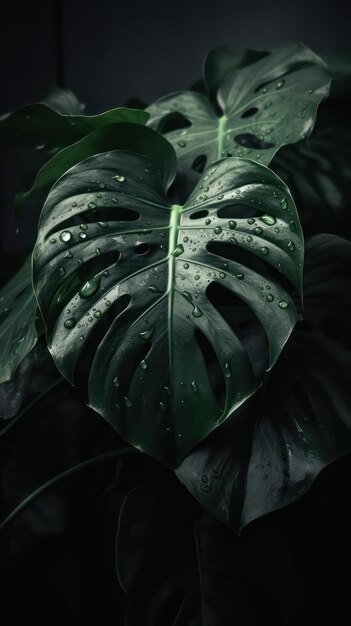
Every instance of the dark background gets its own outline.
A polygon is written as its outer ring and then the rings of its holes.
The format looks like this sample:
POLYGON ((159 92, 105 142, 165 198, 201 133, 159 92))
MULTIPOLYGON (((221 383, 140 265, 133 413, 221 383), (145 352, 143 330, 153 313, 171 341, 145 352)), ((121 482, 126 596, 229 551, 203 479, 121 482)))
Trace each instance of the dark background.
MULTIPOLYGON (((148 103, 168 92, 187 88, 200 77, 203 56, 210 47, 225 46, 238 51, 246 47, 269 48, 299 40, 317 52, 350 52, 350 21, 347 3, 339 0, 328 2, 299 0, 287 3, 280 1, 174 1, 126 2, 48 1, 23 2, 3 1, 1 8, 0 75, 0 114, 43 98, 53 85, 70 88, 86 106, 86 112, 91 114, 124 104, 134 97, 148 103)), ((96 508, 102 485, 110 483, 111 476, 109 468, 87 474, 92 486, 84 484, 83 497, 71 512, 69 538, 55 542, 39 530, 36 538, 30 534, 16 544, 13 561, 0 561, 1 596, 16 619, 24 608, 28 623, 87 623, 116 624, 117 605, 124 602, 121 591, 117 591, 113 559, 113 545, 116 519, 108 517, 112 505, 105 503, 101 509, 96 508), (102 526, 96 519, 100 510, 107 520, 102 526), (115 606, 111 599, 116 593, 115 606), (37 613, 42 612, 42 622, 37 613)), ((289 593, 289 606, 296 604, 296 626, 328 623, 349 624, 347 613, 349 588, 348 566, 351 556, 347 510, 349 496, 350 458, 344 458, 323 473, 302 503, 257 522, 257 534, 250 530, 245 543, 250 543, 250 532, 272 546, 272 559, 283 563, 281 575, 289 587, 291 580, 286 572, 290 564, 276 557, 289 544, 290 554, 298 574, 296 598, 293 584, 289 593)), ((39 484, 43 479, 40 473, 56 443, 54 434, 49 442, 37 440, 33 450, 33 432, 29 421, 19 438, 20 452, 13 462, 14 480, 19 485, 18 500, 34 453, 35 463, 34 483, 39 484), (48 448, 42 457, 41 446, 48 448), (19 475, 15 465, 21 462, 19 475)), ((22 252, 25 239, 21 233, 16 234, 12 206, 15 179, 4 168, 0 173, 1 243, 4 252, 13 254, 14 265, 22 252)), ((36 512, 59 538, 64 521, 54 512, 59 511, 65 489, 64 485, 51 506, 51 513, 36 512)), ((273 572, 268 562, 258 564, 263 577, 280 578, 280 571, 273 572)), ((92 417, 91 428, 100 428, 99 421, 92 417)), ((269 617, 261 623, 279 624, 269 617)), ((240 626, 252 623, 239 618, 240 626)))

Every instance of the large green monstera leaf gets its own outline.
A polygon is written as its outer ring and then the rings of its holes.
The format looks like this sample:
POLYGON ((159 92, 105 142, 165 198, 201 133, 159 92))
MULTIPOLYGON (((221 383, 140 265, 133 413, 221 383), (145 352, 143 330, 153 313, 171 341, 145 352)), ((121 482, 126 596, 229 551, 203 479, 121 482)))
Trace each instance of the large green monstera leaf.
POLYGON ((295 206, 286 185, 266 167, 245 159, 229 158, 215 162, 183 206, 170 204, 166 192, 175 175, 176 165, 173 149, 167 141, 150 129, 136 125, 121 124, 109 128, 108 137, 98 130, 95 138, 100 152, 69 169, 52 188, 43 208, 33 257, 35 290, 47 329, 48 346, 59 370, 71 383, 86 386, 89 404, 115 426, 127 441, 171 466, 177 466, 188 451, 221 423, 259 387, 262 370, 272 367, 287 340, 297 318, 296 310, 287 290, 291 284, 300 290, 303 259, 303 238, 295 206), (251 312, 262 340, 262 361, 259 367, 253 365, 245 331, 239 324, 243 310, 251 312), (224 299, 235 305, 235 314, 231 320, 220 314, 217 304, 224 299))
POLYGON ((188 170, 194 169, 200 171, 217 159, 230 156, 247 157, 267 165, 281 146, 299 141, 310 133, 314 125, 317 107, 321 100, 328 95, 330 80, 325 66, 320 58, 307 48, 299 44, 287 46, 267 54, 250 51, 242 57, 221 51, 220 58, 212 53, 205 64, 205 80, 210 89, 217 86, 215 78, 221 78, 217 94, 217 101, 213 104, 209 98, 203 94, 192 91, 174 93, 161 98, 147 108, 150 118, 149 125, 164 134, 174 147, 181 166, 188 170))

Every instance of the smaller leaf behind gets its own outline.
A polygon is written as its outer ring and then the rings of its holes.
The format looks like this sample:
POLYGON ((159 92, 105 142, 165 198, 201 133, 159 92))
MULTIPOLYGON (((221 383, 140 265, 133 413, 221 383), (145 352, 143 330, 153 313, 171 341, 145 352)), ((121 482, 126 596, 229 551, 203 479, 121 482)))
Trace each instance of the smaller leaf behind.
POLYGON ((15 275, 0 291, 0 384, 11 379, 18 366, 34 346, 37 341, 36 319, 37 315, 37 303, 31 282, 31 258, 28 257, 21 269, 15 275))
MULTIPOLYGON (((294 143, 309 135, 314 125, 318 105, 329 93, 330 79, 326 67, 320 58, 307 48, 300 44, 286 46, 272 51, 265 56, 257 52, 257 60, 246 66, 233 69, 224 74, 217 93, 217 109, 204 94, 189 91, 174 93, 161 98, 147 108, 150 118, 149 125, 165 135, 175 148, 180 167, 188 171, 202 171, 214 161, 227 156, 246 157, 266 165, 283 145, 294 143)), ((224 66, 228 67, 229 60, 226 56, 224 66)), ((208 61, 205 70, 213 62, 208 61)), ((253 58, 251 51, 249 61, 253 58)))

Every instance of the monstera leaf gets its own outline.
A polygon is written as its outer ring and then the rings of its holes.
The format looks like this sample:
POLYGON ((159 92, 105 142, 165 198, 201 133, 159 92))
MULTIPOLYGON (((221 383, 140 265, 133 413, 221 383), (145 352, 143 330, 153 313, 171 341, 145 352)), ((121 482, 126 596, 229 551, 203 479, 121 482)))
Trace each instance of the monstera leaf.
POLYGON ((36 318, 37 312, 37 304, 32 285, 31 274, 31 258, 29 257, 19 271, 0 291, 0 383, 10 380, 18 366, 33 347, 37 340, 36 318))
POLYGON ((298 323, 275 369, 269 375, 263 388, 219 428, 189 454, 177 470, 177 475, 201 504, 219 519, 239 532, 252 520, 294 502, 308 491, 319 472, 337 458, 351 451, 351 423, 349 407, 351 360, 348 348, 351 340, 350 307, 350 283, 351 243, 333 235, 318 235, 310 240, 306 246, 304 298, 304 320, 298 323))
MULTIPOLYGON (((215 107, 205 95, 191 91, 171 94, 160 99, 147 108, 150 118, 149 125, 164 134, 174 147, 181 166, 185 169, 202 171, 205 165, 226 156, 248 157, 267 165, 280 147, 300 140, 311 132, 315 121, 317 105, 328 95, 330 81, 325 66, 319 57, 302 45, 291 45, 268 53, 247 54, 247 60, 236 60, 237 68, 225 72, 231 60, 225 59, 224 66, 220 71, 224 76, 219 87, 215 107), (250 64, 253 58, 259 59, 250 64)), ((217 66, 211 56, 205 67, 208 75, 212 76, 212 65, 217 66)), ((210 84, 216 84, 213 79, 210 84)))
MULTIPOLYGON (((41 167, 63 149, 77 142, 95 130, 113 123, 124 122, 129 122, 137 124, 145 124, 149 116, 143 111, 135 109, 118 108, 107 111, 99 115, 87 116, 80 114, 67 114, 68 111, 75 110, 74 95, 64 90, 48 95, 48 104, 43 102, 24 106, 0 119, 0 153, 15 149, 26 150, 25 166, 27 178, 32 179, 41 167), (28 150, 35 150, 35 154, 28 159, 28 150), (29 170, 28 161, 30 161, 31 169, 29 170)), ((21 209, 28 199, 28 193, 18 194, 16 201, 16 208, 21 209)), ((50 186, 54 183, 53 179, 50 186)))
MULTIPOLYGON (((264 367, 272 368, 296 321, 296 309, 286 289, 292 283, 298 290, 302 284, 303 238, 295 206, 287 188, 277 176, 265 167, 248 160, 226 159, 217 162, 201 180, 184 206, 170 204, 165 193, 177 170, 172 146, 151 129, 135 125, 119 124, 95 133, 95 155, 69 169, 53 187, 43 208, 34 255, 34 284, 47 329, 48 345, 58 368, 69 381, 87 386, 89 404, 115 426, 126 440, 171 466, 176 466, 190 449, 216 427, 257 389, 260 383, 256 376, 263 369, 253 367, 241 329, 220 314, 216 306, 222 298, 235 302, 239 317, 248 307, 268 350, 267 360, 262 356, 264 367)), ((82 141, 92 143, 93 135, 82 141)))

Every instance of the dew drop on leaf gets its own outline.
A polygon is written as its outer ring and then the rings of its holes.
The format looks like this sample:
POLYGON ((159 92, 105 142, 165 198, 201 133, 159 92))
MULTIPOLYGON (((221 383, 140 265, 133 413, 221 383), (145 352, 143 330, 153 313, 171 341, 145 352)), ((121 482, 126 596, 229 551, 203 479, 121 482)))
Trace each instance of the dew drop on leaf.
POLYGON ((276 218, 272 216, 268 215, 264 215, 259 219, 262 221, 267 225, 271 226, 275 224, 276 222, 276 218))
POLYGON ((286 309, 288 306, 288 302, 284 300, 280 300, 278 304, 279 307, 283 309, 286 309))
POLYGON ((230 364, 227 362, 226 361, 224 368, 224 375, 226 379, 232 378, 231 377, 231 371, 230 364))
POLYGON ((73 329, 76 324, 76 319, 74 318, 68 318, 64 323, 64 327, 68 329, 73 329))
POLYGON ((61 241, 66 243, 70 241, 72 237, 72 235, 70 231, 62 231, 62 233, 60 235, 60 239, 61 241))
POLYGON ((138 334, 139 338, 146 341, 147 340, 149 340, 152 336, 154 332, 154 328, 153 327, 147 330, 139 333, 138 334))
POLYGON ((194 379, 191 383, 191 387, 193 391, 193 392, 197 393, 198 391, 198 387, 195 380, 194 379))
POLYGON ((265 246, 261 247, 260 250, 261 254, 265 256, 269 254, 269 249, 265 246))
POLYGON ((180 256, 184 252, 184 248, 182 244, 179 244, 172 252, 171 254, 176 257, 180 256))
POLYGON ((85 282, 81 289, 78 295, 82 298, 88 298, 95 294, 98 289, 99 289, 100 285, 100 277, 93 277, 93 278, 85 282))

